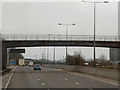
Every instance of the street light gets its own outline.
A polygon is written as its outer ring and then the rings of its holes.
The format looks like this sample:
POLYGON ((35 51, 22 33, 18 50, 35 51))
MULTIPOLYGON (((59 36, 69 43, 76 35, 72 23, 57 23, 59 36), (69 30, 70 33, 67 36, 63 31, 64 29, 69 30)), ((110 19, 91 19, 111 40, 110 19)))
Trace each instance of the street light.
POLYGON ((61 42, 61 34, 58 34, 58 35, 60 39, 59 39, 61 42))
MULTIPOLYGON (((62 25, 66 26, 66 40, 67 42, 68 30, 68 26, 73 25, 77 25, 73 23, 74 24, 65 24, 59 23, 57 24, 61 26, 62 25)), ((67 45, 66 48, 66 61, 67 59, 67 54, 68 56, 67 52, 68 54, 67 49, 67 45)))
POLYGON ((99 3, 109 3, 109 1, 100 1, 102 2, 95 1, 97 2, 92 1, 88 1, 82 0, 82 2, 94 3, 94 68, 96 66, 95 59, 96 55, 95 57, 95 45, 96 47, 95 42, 95 37, 96 31, 95 33, 96 29, 96 4, 99 3))
MULTIPOLYGON (((47 52, 47 63, 48 65, 49 57, 49 47, 48 45, 47 52)), ((48 34, 48 39, 50 42, 50 35, 52 34, 48 34)))
POLYGON ((109 3, 109 1, 88 1, 82 0, 82 2, 94 3, 109 3))
MULTIPOLYGON (((54 46, 54 52, 53 57, 54 63, 55 65, 55 44, 54 46)), ((55 42, 55 38, 54 36, 54 40, 55 42)))
POLYGON ((35 55, 35 61, 36 59, 36 53, 35 55))

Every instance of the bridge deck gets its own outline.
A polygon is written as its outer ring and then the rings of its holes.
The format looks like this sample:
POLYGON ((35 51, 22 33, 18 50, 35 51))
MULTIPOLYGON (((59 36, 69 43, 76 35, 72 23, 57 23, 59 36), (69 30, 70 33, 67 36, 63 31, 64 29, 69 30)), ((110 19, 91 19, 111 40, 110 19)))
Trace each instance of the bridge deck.
MULTIPOLYGON (((41 46, 82 46, 93 47, 94 43, 94 36, 92 35, 68 35, 66 38, 66 35, 62 35, 60 34, 56 35, 52 34, 44 35, 43 34, 39 35, 27 35, 23 34, 25 35, 2 35, 3 44, 4 42, 7 48, 8 47, 26 47, 41 46)), ((120 46, 120 37, 118 36, 110 36, 98 35, 100 36, 96 36, 95 39, 96 43, 95 44, 96 47, 108 47, 119 48, 120 46)))
MULTIPOLYGON (((51 40, 52 41, 46 40, 40 40, 32 41, 34 40, 29 41, 31 40, 27 41, 23 41, 25 40, 21 41, 17 40, 19 41, 3 41, 3 43, 7 46, 5 47, 10 47, 8 48, 13 47, 28 47, 43 46, 78 46, 93 47, 94 45, 94 41, 63 41, 55 40, 57 41, 51 40)), ((96 41, 96 47, 102 47, 115 48, 119 48, 120 46, 120 42, 110 41, 96 41)))

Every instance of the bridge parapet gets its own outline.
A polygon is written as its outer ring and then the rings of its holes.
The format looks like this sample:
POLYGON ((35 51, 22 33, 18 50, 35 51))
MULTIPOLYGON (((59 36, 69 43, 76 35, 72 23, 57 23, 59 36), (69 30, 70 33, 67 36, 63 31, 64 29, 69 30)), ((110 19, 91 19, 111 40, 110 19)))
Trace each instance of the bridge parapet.
MULTIPOLYGON (((52 40, 56 41, 60 40, 61 41, 67 41, 65 40, 70 41, 93 41, 94 40, 94 36, 92 35, 68 35, 66 39, 66 35, 56 34, 3 34, 5 35, 1 35, 1 37, 3 40, 12 41, 22 41, 26 40, 24 41, 28 40, 26 41, 33 40, 37 40, 35 41, 40 40, 38 41, 43 40, 48 40, 52 41, 52 40)), ((120 40, 120 36, 116 36, 104 35, 97 35, 95 39, 97 41, 112 41, 119 42, 120 40)))

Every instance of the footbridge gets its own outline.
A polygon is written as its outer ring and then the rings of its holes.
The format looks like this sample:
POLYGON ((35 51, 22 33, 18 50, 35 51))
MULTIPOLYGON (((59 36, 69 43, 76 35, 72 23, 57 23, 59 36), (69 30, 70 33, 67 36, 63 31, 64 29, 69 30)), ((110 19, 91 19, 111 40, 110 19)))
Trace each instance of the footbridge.
MULTIPOLYGON (((94 45, 94 36, 92 35, 69 35, 65 36, 67 35, 55 34, 45 34, 47 35, 43 34, 3 34, 5 35, 1 35, 0 37, 2 45, 2 61, 3 69, 7 68, 6 67, 7 57, 7 48, 22 47, 28 47, 45 46, 76 46, 93 47, 94 45)), ((95 46, 97 47, 114 48, 120 48, 120 36, 114 36, 102 35, 98 35, 96 36, 95 37, 95 46)))

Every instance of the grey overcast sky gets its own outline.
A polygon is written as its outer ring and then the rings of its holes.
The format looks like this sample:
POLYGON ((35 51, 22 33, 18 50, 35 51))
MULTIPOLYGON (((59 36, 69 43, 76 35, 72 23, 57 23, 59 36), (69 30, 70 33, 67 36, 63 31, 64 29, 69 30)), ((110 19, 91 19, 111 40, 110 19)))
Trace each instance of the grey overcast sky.
MULTIPOLYGON (((59 21, 60 22, 65 23, 76 23, 76 26, 69 26, 68 30, 68 34, 75 35, 93 35, 93 4, 91 3, 81 3, 81 0, 76 0, 76 2, 72 0, 66 0, 62 1, 60 0, 56 0, 56 2, 53 0, 50 1, 46 0, 44 2, 41 0, 31 0, 21 0, 3 0, 2 5, 0 14, 2 14, 2 21, 0 25, 0 29, 3 34, 50 34, 48 33, 55 34, 65 34, 65 27, 63 26, 58 26, 59 21)), ((96 7, 96 35, 118 35, 118 0, 108 0, 111 2, 108 4, 97 4, 96 7)), ((91 48, 83 48, 81 47, 78 49, 78 46, 77 49, 72 48, 68 50, 71 54, 75 51, 73 50, 81 50, 83 55, 86 59, 93 58, 93 53, 92 55, 93 49, 91 48)), ((44 49, 40 48, 26 48, 26 54, 24 54, 25 57, 29 57, 34 58, 36 53, 37 58, 40 58, 41 52, 39 51, 44 49)), ((100 57, 101 53, 105 55, 108 60, 109 58, 109 49, 107 48, 97 48, 97 53, 96 57, 100 57)), ((60 58, 64 56, 65 58, 65 48, 60 47, 56 49, 56 59, 60 58)), ((54 54, 50 53, 50 58, 52 58, 54 54)), ((53 50, 51 47, 50 52, 53 52, 53 50)))

